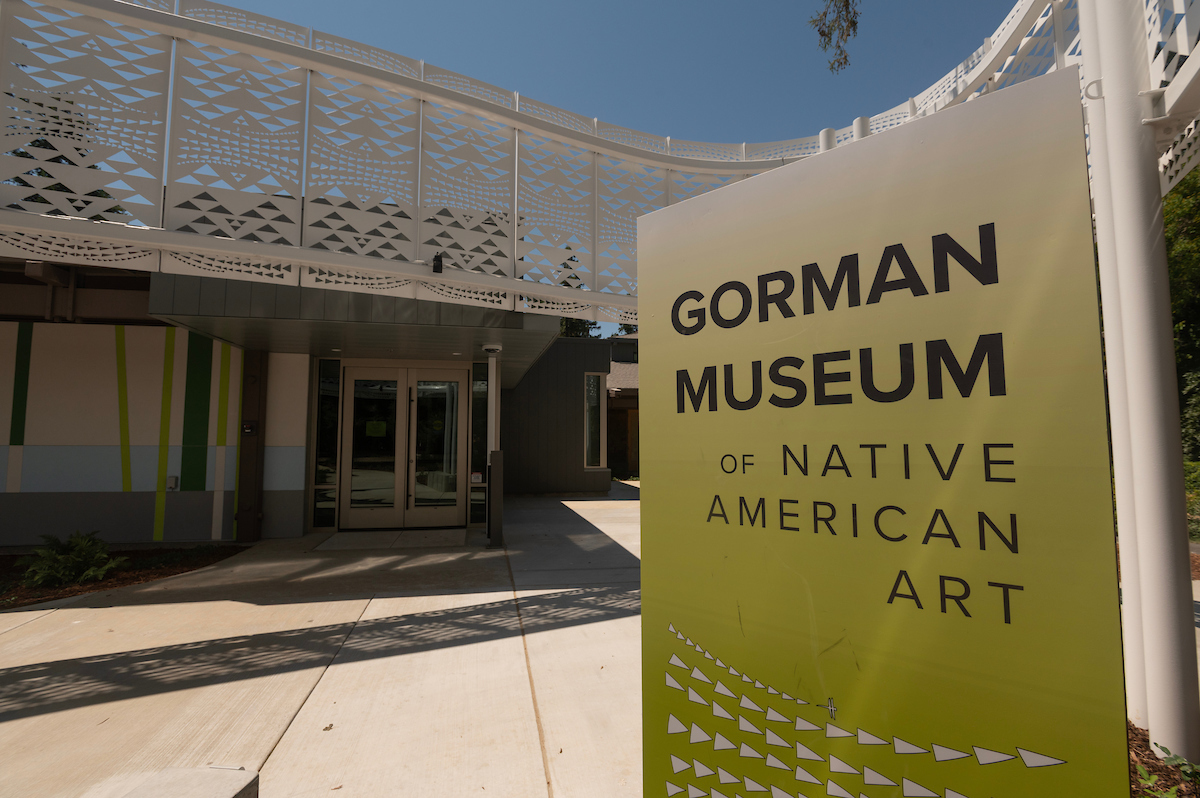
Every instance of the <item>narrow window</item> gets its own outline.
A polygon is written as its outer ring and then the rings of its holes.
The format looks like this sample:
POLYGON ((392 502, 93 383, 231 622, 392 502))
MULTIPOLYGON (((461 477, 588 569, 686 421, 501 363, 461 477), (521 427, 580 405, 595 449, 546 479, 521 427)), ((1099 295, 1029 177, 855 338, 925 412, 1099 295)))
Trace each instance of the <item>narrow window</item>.
POLYGON ((604 374, 585 374, 584 408, 585 436, 585 466, 591 468, 602 468, 605 464, 605 443, 604 439, 606 394, 604 374))

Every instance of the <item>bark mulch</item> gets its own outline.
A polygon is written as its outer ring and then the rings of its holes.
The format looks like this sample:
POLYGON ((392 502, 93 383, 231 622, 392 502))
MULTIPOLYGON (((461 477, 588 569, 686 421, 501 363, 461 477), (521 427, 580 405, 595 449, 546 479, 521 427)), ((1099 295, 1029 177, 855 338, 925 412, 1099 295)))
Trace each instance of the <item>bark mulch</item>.
POLYGON ((1200 554, 1192 552, 1190 553, 1191 575, 1193 580, 1200 580, 1200 554))
POLYGON ((244 550, 244 546, 222 545, 209 545, 190 548, 113 551, 113 555, 127 557, 130 561, 101 581, 53 588, 31 588, 20 584, 25 567, 18 564, 20 555, 0 555, 0 610, 11 609, 93 592, 139 584, 195 570, 218 562, 244 550))
POLYGON ((1132 795, 1138 798, 1168 793, 1174 787, 1178 786, 1178 791, 1174 794, 1179 798, 1188 798, 1200 796, 1200 792, 1194 784, 1184 782, 1181 772, 1178 767, 1166 765, 1151 749, 1147 732, 1128 722, 1129 748, 1129 765, 1130 779, 1133 786, 1132 795), (1137 767, 1140 763, 1151 775, 1160 777, 1150 792, 1142 788, 1137 767))

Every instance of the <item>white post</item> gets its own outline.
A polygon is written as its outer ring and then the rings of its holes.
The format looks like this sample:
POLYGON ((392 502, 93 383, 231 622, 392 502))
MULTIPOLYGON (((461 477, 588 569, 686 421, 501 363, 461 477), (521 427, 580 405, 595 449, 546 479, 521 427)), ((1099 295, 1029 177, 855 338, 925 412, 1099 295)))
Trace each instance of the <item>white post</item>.
POLYGON ((836 131, 831 128, 821 129, 819 136, 819 143, 820 153, 831 150, 836 147, 836 131))
POLYGON ((487 431, 487 442, 488 452, 497 451, 499 447, 499 420, 498 416, 499 394, 497 358, 489 355, 488 362, 488 378, 487 411, 488 420, 487 431))
POLYGON ((1147 702, 1151 740, 1193 761, 1200 760, 1200 697, 1186 525, 1178 399, 1162 208, 1154 130, 1141 121, 1152 116, 1148 101, 1139 93, 1149 88, 1141 3, 1130 0, 1096 0, 1096 16, 1103 80, 1113 216, 1123 327, 1142 600, 1147 702))
POLYGON ((870 119, 866 116, 855 118, 853 122, 853 139, 856 141, 864 139, 870 135, 870 119))
POLYGON ((1142 627, 1142 606, 1131 453, 1130 427, 1120 293, 1115 251, 1113 207, 1107 150, 1108 140, 1105 124, 1095 0, 1079 0, 1079 19, 1083 49, 1083 66, 1090 147, 1089 151, 1101 290, 1107 378, 1122 592, 1122 629, 1128 719, 1145 730, 1149 725, 1146 701, 1146 674, 1142 627))

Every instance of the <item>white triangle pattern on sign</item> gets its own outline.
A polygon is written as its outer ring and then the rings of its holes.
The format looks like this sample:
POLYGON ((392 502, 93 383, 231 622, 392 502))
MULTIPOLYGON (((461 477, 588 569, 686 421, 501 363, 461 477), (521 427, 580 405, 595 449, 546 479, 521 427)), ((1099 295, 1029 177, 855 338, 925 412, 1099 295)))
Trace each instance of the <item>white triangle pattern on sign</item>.
POLYGON ((763 733, 745 718, 739 715, 738 722, 739 720, 739 731, 747 732, 761 735, 763 733))
POLYGON ((761 683, 762 682, 756 680, 755 682, 754 680, 754 687, 761 689, 765 689, 765 685, 761 683))
POLYGON ((684 639, 684 635, 681 633, 679 633, 676 635, 677 639, 682 640, 684 639))
POLYGON ((766 719, 770 721, 790 723, 790 719, 775 710, 775 709, 768 707, 766 714, 766 719))
POLYGON ((709 792, 711 797, 712 798, 729 798, 726 795, 714 789, 709 792))
POLYGON ((669 661, 669 664, 682 668, 686 670, 687 668, 686 664, 676 655, 673 653, 669 661))
POLYGON ((977 759, 982 765, 993 764, 1014 759, 1015 756, 974 746, 973 750, 977 759))
POLYGON ((670 782, 666 782, 667 793, 668 797, 673 796, 679 793, 684 792, 683 788, 673 784, 670 782))
POLYGON ((711 680, 705 675, 699 669, 694 667, 690 675, 694 679, 710 684, 712 684, 711 680))
POLYGON ((783 762, 772 754, 768 753, 766 759, 766 763, 768 767, 771 767, 784 770, 791 771, 791 767, 783 762))
POLYGON ((667 731, 668 734, 673 734, 687 731, 687 727, 673 715, 669 715, 667 731))
POLYGON ((857 731, 857 742, 862 745, 888 745, 889 743, 884 739, 878 737, 860 728, 857 731))
POLYGON ((711 741, 713 738, 710 736, 700 727, 697 724, 693 723, 691 728, 691 732, 689 742, 695 744, 695 743, 711 741))
POLYGON ((743 695, 739 703, 739 706, 746 709, 761 712, 764 711, 747 696, 743 695))
POLYGON ((742 674, 741 678, 743 682, 750 683, 754 682, 753 681, 753 680, 745 674, 742 674))
POLYGON ((745 785, 748 792, 768 792, 767 788, 759 784, 748 777, 747 776, 744 780, 745 785))
POLYGON ((820 785, 823 783, 802 767, 797 766, 795 772, 795 779, 803 782, 820 785))
POLYGON ((1065 763, 1064 760, 1054 758, 1023 749, 1017 747, 1017 751, 1025 765, 1030 768, 1051 766, 1065 763))
POLYGON ((786 693, 782 693, 781 696, 784 700, 788 701, 792 701, 795 699, 786 693))
POLYGON ((674 689, 681 690, 685 689, 672 677, 670 673, 666 673, 666 685, 674 689))
POLYGON ((949 761, 969 757, 971 754, 946 747, 936 744, 932 746, 936 761, 949 761))
POLYGON ((719 717, 732 720, 734 719, 732 715, 727 712, 721 705, 714 700, 712 703, 712 707, 713 715, 719 717))
POLYGON ((947 789, 945 794, 945 798, 968 798, 968 797, 954 790, 947 789))
POLYGON ((678 632, 677 631, 673 625, 674 624, 669 624, 668 631, 673 634, 678 632))
POLYGON ((670 756, 672 767, 674 773, 678 773, 689 768, 691 766, 688 762, 673 755, 670 756))
POLYGON ((831 772, 858 775, 859 771, 849 765, 840 759, 831 755, 829 758, 829 768, 831 772))
POLYGON ((708 792, 694 785, 688 784, 688 798, 704 798, 708 796, 708 792))
POLYGON ((894 749, 896 754, 920 754, 929 753, 929 751, 897 738, 893 738, 894 749))
POLYGON ((771 794, 772 798, 796 798, 791 794, 786 792, 780 788, 772 784, 771 789, 771 794))
POLYGON ((864 781, 867 785, 882 786, 896 786, 895 782, 868 767, 864 767, 863 772, 864 781))
POLYGON ((830 738, 853 737, 856 735, 830 723, 826 725, 826 737, 830 738))
POLYGON ((729 667, 724 663, 723 663, 719 658, 715 660, 715 663, 717 667, 724 668, 729 667))
POLYGON ((739 756, 747 758, 763 758, 763 756, 745 743, 742 744, 739 750, 739 756))
POLYGON ((717 733, 714 742, 714 750, 720 750, 735 749, 738 747, 721 734, 717 733))
POLYGON ((720 784, 736 783, 740 783, 740 778, 733 775, 726 771, 722 768, 718 767, 718 773, 720 784))
POLYGON ((737 695, 728 688, 720 681, 718 680, 714 689, 716 693, 732 698, 737 698, 737 695))
POLYGON ((693 762, 693 766, 697 777, 704 777, 715 774, 713 773, 715 772, 699 761, 694 759, 693 762))
POLYGON ((821 727, 799 717, 797 717, 795 725, 795 730, 800 731, 819 731, 821 727))
POLYGON ((770 729, 766 729, 765 734, 767 744, 788 748, 790 749, 791 745, 789 741, 785 740, 770 729))
POLYGON ((831 780, 827 784, 827 795, 832 796, 837 796, 837 798, 854 798, 853 794, 847 791, 839 785, 831 780))
POLYGON ((686 645, 690 646, 694 646, 695 645, 693 641, 689 638, 687 638, 686 641, 686 645))
POLYGON ((731 665, 728 669, 728 671, 731 675, 738 676, 740 675, 731 665))
POLYGON ((688 698, 690 702, 702 704, 707 706, 708 702, 702 697, 692 688, 688 687, 688 698))
POLYGON ((824 761, 824 758, 819 755, 806 746, 798 742, 796 744, 796 758, 815 761, 824 761))
POLYGON ((775 695, 779 695, 779 691, 772 687, 768 687, 768 694, 775 695))
POLYGON ((940 798, 938 794, 909 779, 902 779, 903 795, 906 798, 940 798))

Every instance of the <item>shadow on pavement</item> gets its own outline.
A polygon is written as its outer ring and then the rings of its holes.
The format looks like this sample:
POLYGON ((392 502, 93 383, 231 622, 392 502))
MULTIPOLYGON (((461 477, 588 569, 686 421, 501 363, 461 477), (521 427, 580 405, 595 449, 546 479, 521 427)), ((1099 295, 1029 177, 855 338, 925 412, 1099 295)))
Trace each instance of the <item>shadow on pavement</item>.
POLYGON ((339 662, 354 662, 416 653, 451 646, 475 643, 637 615, 640 611, 640 589, 632 585, 584 588, 520 598, 520 616, 513 600, 386 618, 230 638, 34 664, 0 670, 0 722, 107 702, 325 666, 337 655, 339 662))

